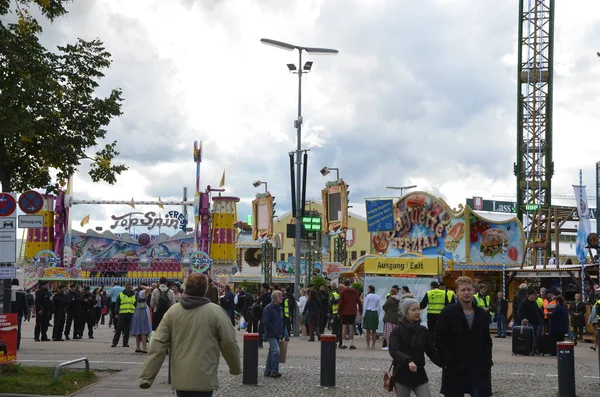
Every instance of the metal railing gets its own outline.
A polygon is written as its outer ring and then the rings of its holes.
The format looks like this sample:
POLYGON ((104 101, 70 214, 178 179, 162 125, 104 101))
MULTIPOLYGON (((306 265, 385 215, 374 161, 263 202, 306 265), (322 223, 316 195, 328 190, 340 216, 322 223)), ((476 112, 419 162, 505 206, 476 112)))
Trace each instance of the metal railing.
POLYGON ((54 382, 55 384, 58 380, 59 376, 59 372, 61 368, 81 362, 85 362, 86 368, 85 367, 86 372, 90 372, 90 366, 89 361, 87 357, 77 359, 61 363, 56 366, 54 373, 54 382))

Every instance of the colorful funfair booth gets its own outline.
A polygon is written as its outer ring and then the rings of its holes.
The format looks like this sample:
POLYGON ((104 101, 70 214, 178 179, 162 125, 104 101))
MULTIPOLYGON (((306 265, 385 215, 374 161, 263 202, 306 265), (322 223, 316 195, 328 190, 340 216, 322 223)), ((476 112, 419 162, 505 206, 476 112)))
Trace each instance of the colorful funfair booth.
MULTIPOLYGON (((208 273, 219 283, 227 283, 236 263, 235 242, 238 198, 221 196, 222 188, 213 188, 209 185, 204 192, 200 192, 200 166, 202 159, 202 143, 195 141, 194 146, 194 160, 196 164, 196 189, 193 201, 188 200, 185 193, 182 201, 133 201, 101 200, 79 200, 72 195, 70 180, 65 189, 59 187, 57 196, 45 196, 46 206, 40 211, 49 225, 38 234, 47 234, 47 238, 41 238, 33 231, 29 231, 26 244, 26 285, 31 286, 41 280, 47 280, 65 283, 82 282, 96 286, 111 285, 114 280, 120 283, 130 282, 134 284, 157 282, 161 276, 171 280, 181 281, 192 272, 208 273), (95 204, 126 204, 135 209, 135 205, 157 205, 161 211, 135 212, 112 216, 111 230, 99 232, 90 229, 85 232, 71 230, 71 208, 75 205, 91 205, 95 204), (194 228, 188 228, 188 217, 187 210, 190 206, 194 209, 194 228), (122 228, 125 233, 113 233, 115 228, 122 228), (218 196, 212 197, 213 192, 219 192, 218 196), (171 235, 163 231, 173 230, 171 235), (181 211, 172 209, 176 205, 181 211)), ((79 224, 83 227, 89 220, 89 215, 79 224)), ((221 186, 225 185, 223 176, 221 186)))
POLYGON ((471 207, 459 205, 459 209, 453 209, 441 199, 425 192, 412 192, 395 201, 391 199, 367 199, 366 204, 368 228, 371 233, 374 257, 364 259, 361 270, 355 269, 366 274, 383 274, 396 277, 425 277, 443 280, 448 288, 454 288, 454 280, 461 275, 469 276, 479 282, 487 283, 489 295, 506 290, 506 270, 521 264, 525 246, 524 233, 520 220, 513 218, 503 221, 495 221, 484 218, 472 211, 471 207))

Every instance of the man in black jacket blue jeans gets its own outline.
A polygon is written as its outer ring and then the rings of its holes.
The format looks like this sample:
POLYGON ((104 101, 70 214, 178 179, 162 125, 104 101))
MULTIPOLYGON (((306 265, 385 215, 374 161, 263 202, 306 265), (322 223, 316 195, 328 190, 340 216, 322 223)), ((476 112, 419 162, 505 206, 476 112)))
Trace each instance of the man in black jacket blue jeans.
POLYGON ((489 314, 473 302, 473 283, 471 279, 463 276, 456 279, 456 284, 458 292, 458 304, 446 306, 441 312, 437 320, 435 331, 435 344, 443 367, 441 393, 447 397, 463 396, 468 393, 471 397, 490 397, 492 390, 491 380, 492 352, 492 341, 489 330, 489 314))
POLYGON ((269 351, 267 357, 264 376, 277 378, 281 376, 279 369, 280 351, 279 346, 280 340, 283 333, 283 317, 282 310, 280 306, 283 300, 283 295, 281 291, 275 290, 271 296, 271 302, 264 308, 262 318, 262 323, 264 327, 264 338, 269 344, 269 351))

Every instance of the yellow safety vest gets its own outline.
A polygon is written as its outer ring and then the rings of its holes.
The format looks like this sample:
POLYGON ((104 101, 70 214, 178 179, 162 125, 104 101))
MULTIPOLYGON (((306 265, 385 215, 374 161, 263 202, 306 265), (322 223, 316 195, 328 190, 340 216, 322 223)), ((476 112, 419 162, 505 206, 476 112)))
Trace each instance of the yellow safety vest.
POLYGON ((445 305, 446 293, 442 290, 436 289, 427 291, 428 303, 427 310, 429 314, 440 314, 445 305))
POLYGON ((119 314, 124 314, 128 313, 133 314, 135 310, 135 298, 136 300, 135 294, 131 296, 128 296, 123 293, 119 294, 120 301, 119 314))
POLYGON ((596 302, 594 307, 595 307, 597 317, 600 322, 600 300, 599 298, 597 302, 596 302))
MULTIPOLYGON (((337 315, 338 313, 338 303, 332 305, 332 315, 337 315)), ((339 293, 335 291, 334 290, 331 294, 333 295, 334 299, 339 299, 339 293)))
POLYGON ((486 295, 485 300, 485 302, 483 298, 481 298, 479 294, 476 294, 475 297, 476 303, 477 301, 477 306, 483 308, 490 307, 490 296, 488 295, 486 295))
POLYGON ((446 292, 447 296, 447 300, 449 304, 453 303, 455 296, 455 295, 454 291, 450 290, 447 290, 446 292))
POLYGON ((536 302, 539 308, 542 308, 543 306, 543 299, 539 297, 536 300, 536 302))
POLYGON ((290 317, 289 312, 289 298, 286 298, 284 301, 284 317, 288 318, 290 317))

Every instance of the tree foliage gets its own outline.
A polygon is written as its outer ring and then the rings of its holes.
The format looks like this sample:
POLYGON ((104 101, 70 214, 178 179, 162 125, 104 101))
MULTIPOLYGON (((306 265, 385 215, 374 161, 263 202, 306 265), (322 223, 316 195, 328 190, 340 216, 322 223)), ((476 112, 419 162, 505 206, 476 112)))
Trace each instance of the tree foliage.
POLYGON ((90 176, 94 182, 102 180, 114 185, 117 176, 128 168, 122 165, 113 165, 112 160, 119 154, 116 150, 116 142, 104 143, 106 128, 112 118, 121 114, 122 91, 114 88, 106 98, 100 98, 95 95, 100 80, 111 63, 110 56, 99 39, 88 41, 79 38, 75 43, 57 47, 56 51, 49 51, 38 41, 43 29, 29 11, 29 7, 36 5, 44 16, 51 20, 67 13, 64 0, 0 0, 0 16, 13 16, 14 22, 4 23, 0 20, 0 181, 3 191, 21 191, 32 188, 48 188, 53 186, 52 174, 56 173, 57 181, 63 181, 76 172, 82 160, 91 159, 90 176))

